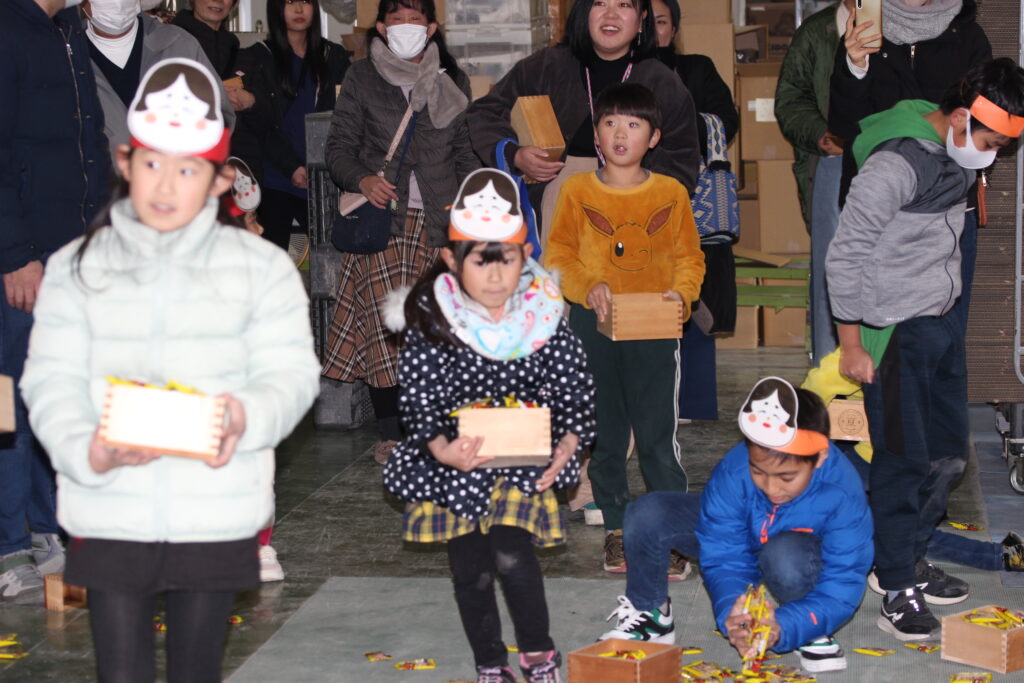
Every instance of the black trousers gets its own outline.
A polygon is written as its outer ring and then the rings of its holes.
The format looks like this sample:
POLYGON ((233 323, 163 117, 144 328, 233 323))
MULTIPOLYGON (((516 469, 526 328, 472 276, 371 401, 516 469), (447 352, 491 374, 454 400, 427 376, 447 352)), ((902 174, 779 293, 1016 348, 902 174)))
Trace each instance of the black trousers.
POLYGON ((554 650, 554 645, 549 632, 549 620, 541 568, 534 551, 530 533, 522 528, 494 525, 486 535, 477 530, 449 541, 447 546, 456 599, 463 626, 477 666, 503 666, 508 664, 508 651, 503 641, 494 585, 496 576, 500 579, 505 599, 514 627, 517 646, 521 652, 540 652, 554 650))
MULTIPOLYGON (((156 680, 154 642, 155 638, 154 619, 158 593, 135 593, 90 589, 88 594, 90 619, 100 683, 136 683, 156 680)), ((166 622, 167 682, 172 683, 219 683, 221 679, 221 662, 228 619, 236 595, 234 591, 166 591, 166 622)))
POLYGON ((263 188, 261 202, 258 211, 260 222, 264 229, 263 236, 282 248, 287 249, 292 227, 293 220, 297 221, 304 234, 308 232, 308 212, 307 201, 290 193, 271 189, 263 188))

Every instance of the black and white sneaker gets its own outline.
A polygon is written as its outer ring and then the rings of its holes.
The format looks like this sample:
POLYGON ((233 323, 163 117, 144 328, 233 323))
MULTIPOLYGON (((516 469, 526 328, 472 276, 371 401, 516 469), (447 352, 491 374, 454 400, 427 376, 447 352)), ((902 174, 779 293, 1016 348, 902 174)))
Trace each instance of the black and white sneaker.
POLYGON ((674 620, 669 603, 664 614, 658 607, 650 611, 643 611, 637 610, 626 596, 618 596, 619 606, 606 620, 617 619, 615 628, 603 634, 598 640, 618 639, 668 644, 675 644, 674 620))
POLYGON ((941 625, 928 608, 920 589, 915 587, 899 592, 891 602, 886 595, 882 600, 881 612, 876 622, 878 628, 894 636, 901 641, 931 640, 938 638, 941 632, 941 625))
POLYGON ((843 650, 836 639, 832 636, 822 636, 799 648, 800 665, 806 671, 816 673, 844 670, 847 668, 847 661, 843 650))
MULTIPOLYGON (((916 587, 920 589, 926 602, 930 604, 946 605, 955 604, 966 600, 969 594, 969 584, 958 578, 947 574, 939 568, 922 558, 918 560, 915 566, 916 587)), ((867 582, 870 589, 880 595, 886 595, 886 590, 881 587, 875 573, 871 572, 868 576, 867 582)))

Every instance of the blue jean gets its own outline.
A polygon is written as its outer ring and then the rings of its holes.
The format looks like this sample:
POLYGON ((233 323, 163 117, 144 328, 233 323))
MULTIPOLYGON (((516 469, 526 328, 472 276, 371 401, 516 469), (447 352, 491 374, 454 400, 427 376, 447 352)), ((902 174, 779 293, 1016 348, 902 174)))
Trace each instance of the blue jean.
POLYGON ((15 385, 15 409, 16 433, 0 435, 0 556, 31 547, 31 533, 59 533, 56 517, 56 490, 53 471, 45 453, 34 436, 28 423, 27 410, 17 387, 27 355, 29 335, 33 320, 32 315, 11 307, 7 302, 2 282, 0 278, 0 373, 11 376, 15 385))
MULTIPOLYGON (((666 491, 655 491, 645 495, 630 504, 627 508, 623 533, 628 570, 626 596, 638 610, 649 611, 663 605, 668 599, 667 573, 670 550, 675 549, 692 559, 699 559, 699 544, 696 533, 700 509, 700 494, 666 491)), ((801 532, 781 532, 762 545, 758 554, 758 562, 765 584, 779 602, 784 603, 799 599, 811 590, 816 583, 822 564, 819 538, 801 532)))
POLYGON ((871 466, 869 499, 875 526, 875 571, 882 589, 901 590, 915 584, 915 562, 925 555, 937 525, 945 513, 950 487, 963 471, 966 463, 967 440, 966 377, 963 330, 960 317, 951 313, 941 317, 921 317, 898 323, 877 369, 874 382, 864 385, 866 410, 874 452, 871 466))
MULTIPOLYGON (((1003 568, 1002 545, 998 543, 973 539, 957 534, 936 529, 928 543, 926 555, 930 559, 954 563, 989 571, 997 571, 1003 568)), ((854 452, 852 447, 840 446, 843 451, 860 475, 867 491, 871 465, 854 452)))
POLYGON ((825 268, 825 262, 828 248, 836 233, 839 220, 838 196, 842 171, 842 156, 819 158, 815 173, 811 203, 811 287, 810 296, 813 362, 817 363, 837 347, 837 338, 828 298, 825 268))

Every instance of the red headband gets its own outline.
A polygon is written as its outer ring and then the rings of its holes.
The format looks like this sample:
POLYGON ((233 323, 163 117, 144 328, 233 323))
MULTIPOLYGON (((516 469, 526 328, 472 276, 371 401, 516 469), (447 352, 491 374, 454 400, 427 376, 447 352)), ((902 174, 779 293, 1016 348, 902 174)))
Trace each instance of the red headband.
POLYGON ((1013 115, 983 96, 979 94, 969 108, 970 114, 993 131, 1011 138, 1018 138, 1024 130, 1024 117, 1013 115))
MULTIPOLYGON (((216 164, 224 164, 229 155, 230 145, 230 131, 225 127, 221 137, 217 144, 204 152, 186 155, 208 160, 216 164)), ((163 151, 146 144, 131 135, 130 140, 130 146, 135 147, 149 149, 156 151, 163 151)))

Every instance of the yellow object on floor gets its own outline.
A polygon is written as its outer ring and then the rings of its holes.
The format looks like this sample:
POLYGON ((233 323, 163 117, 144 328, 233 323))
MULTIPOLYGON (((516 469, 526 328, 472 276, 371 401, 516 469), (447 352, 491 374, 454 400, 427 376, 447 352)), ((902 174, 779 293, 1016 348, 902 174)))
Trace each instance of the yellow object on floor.
MULTIPOLYGON (((839 348, 821 359, 818 366, 809 371, 801 387, 817 394, 823 401, 827 405, 838 396, 844 396, 863 399, 863 392, 860 384, 853 381, 842 375, 839 370, 840 354, 839 348)), ((873 455, 873 451, 870 441, 862 441, 855 446, 855 450, 861 458, 870 463, 873 455)))

